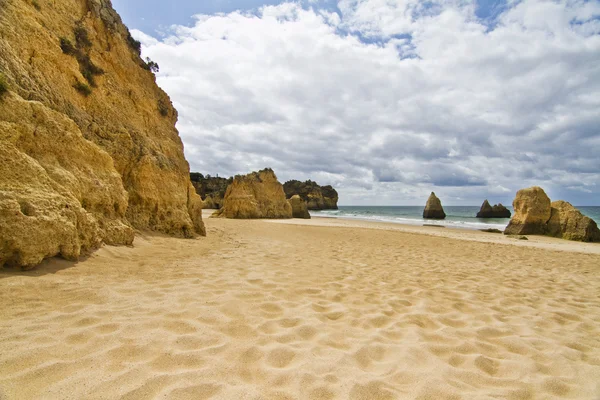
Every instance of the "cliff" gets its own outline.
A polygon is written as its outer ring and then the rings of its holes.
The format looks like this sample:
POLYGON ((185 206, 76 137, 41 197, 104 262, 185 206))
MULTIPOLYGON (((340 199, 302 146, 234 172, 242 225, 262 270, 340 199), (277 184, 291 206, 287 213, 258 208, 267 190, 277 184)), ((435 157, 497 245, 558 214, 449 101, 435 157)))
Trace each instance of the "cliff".
POLYGON ((245 219, 253 219, 262 218, 269 219, 292 218, 292 207, 286 199, 283 188, 272 169, 268 168, 257 172, 253 172, 244 176, 238 175, 234 177, 232 184, 228 186, 224 199, 223 207, 216 214, 216 216, 228 218, 245 219))
POLYGON ((299 195, 301 199, 305 201, 309 210, 337 209, 338 195, 337 191, 331 185, 324 186, 320 186, 315 182, 309 180, 302 182, 295 180, 291 180, 284 183, 283 187, 287 198, 289 199, 295 195, 299 195))
POLYGON ((0 0, 0 238, 0 264, 31 267, 47 257, 58 255, 72 259, 104 242, 110 244, 131 244, 135 229, 150 229, 181 237, 191 237, 205 233, 201 215, 201 201, 190 182, 188 164, 183 155, 183 145, 175 128, 177 115, 167 95, 156 85, 151 66, 140 59, 139 43, 133 39, 108 0, 63 0, 59 2, 34 2, 15 0, 0 0))
POLYGON ((209 175, 204 176, 202 173, 192 172, 190 176, 191 181, 198 195, 200 195, 203 202, 203 208, 208 209, 219 209, 223 206, 223 201, 228 185, 233 182, 233 178, 212 177, 209 175))

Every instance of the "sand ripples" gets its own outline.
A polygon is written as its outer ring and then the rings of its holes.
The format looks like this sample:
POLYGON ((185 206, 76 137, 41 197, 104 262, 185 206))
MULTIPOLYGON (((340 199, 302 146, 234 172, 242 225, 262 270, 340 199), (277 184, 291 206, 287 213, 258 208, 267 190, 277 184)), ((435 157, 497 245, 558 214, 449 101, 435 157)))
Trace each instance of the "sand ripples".
POLYGON ((74 267, 63 261, 53 261, 36 272, 1 274, 0 365, 0 398, 131 399, 166 398, 179 399, 536 399, 597 398, 600 394, 600 256, 555 252, 394 232, 269 224, 262 222, 208 220, 210 237, 195 242, 158 237, 137 239, 136 248, 106 248, 74 267))

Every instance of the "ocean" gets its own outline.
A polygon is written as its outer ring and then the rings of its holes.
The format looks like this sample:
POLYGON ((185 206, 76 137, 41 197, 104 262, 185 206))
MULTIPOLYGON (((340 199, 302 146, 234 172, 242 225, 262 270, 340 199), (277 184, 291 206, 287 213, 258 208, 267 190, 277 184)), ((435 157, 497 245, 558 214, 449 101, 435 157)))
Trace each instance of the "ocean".
MULTIPOLYGON (((424 207, 420 206, 340 206, 338 210, 310 211, 311 215, 321 217, 352 219, 397 223, 414 225, 433 224, 449 227, 469 229, 495 229, 504 230, 510 220, 507 218, 481 219, 475 217, 481 206, 444 206, 444 210, 447 216, 445 220, 426 220, 422 218, 422 215, 424 207)), ((588 216, 597 222, 600 222, 600 206, 576 206, 583 214, 588 216)), ((513 213, 512 207, 507 207, 513 213)))

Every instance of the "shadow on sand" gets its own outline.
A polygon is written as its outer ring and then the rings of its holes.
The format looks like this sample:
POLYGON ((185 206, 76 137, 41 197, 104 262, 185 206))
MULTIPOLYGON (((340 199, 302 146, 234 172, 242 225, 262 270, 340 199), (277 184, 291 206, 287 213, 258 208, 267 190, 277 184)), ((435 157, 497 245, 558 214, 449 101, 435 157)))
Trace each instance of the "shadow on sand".
POLYGON ((19 267, 15 267, 5 266, 0 269, 0 279, 16 276, 20 276, 37 277, 49 274, 54 274, 62 270, 65 270, 74 267, 79 263, 84 261, 90 257, 90 255, 80 257, 79 261, 72 261, 57 257, 53 257, 46 259, 36 266, 30 269, 25 270, 19 267))

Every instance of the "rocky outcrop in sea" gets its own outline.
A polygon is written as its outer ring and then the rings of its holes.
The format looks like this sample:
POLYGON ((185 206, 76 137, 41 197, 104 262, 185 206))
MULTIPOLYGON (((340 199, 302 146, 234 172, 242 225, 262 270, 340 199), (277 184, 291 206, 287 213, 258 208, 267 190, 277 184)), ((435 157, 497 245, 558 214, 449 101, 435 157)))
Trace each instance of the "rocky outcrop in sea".
POLYGON ((338 199, 338 193, 331 185, 321 186, 315 182, 310 180, 303 182, 296 180, 291 180, 284 183, 284 189, 286 196, 288 199, 297 194, 302 200, 306 202, 308 210, 315 210, 338 209, 337 205, 338 199))
POLYGON ((501 203, 493 206, 492 207, 486 198, 481 207, 480 210, 476 215, 476 218, 511 218, 511 212, 505 207, 501 203))
POLYGON ((428 219, 445 219, 446 215, 443 209, 440 199, 436 196, 434 192, 431 192, 426 204, 425 208, 423 212, 423 218, 428 219))

